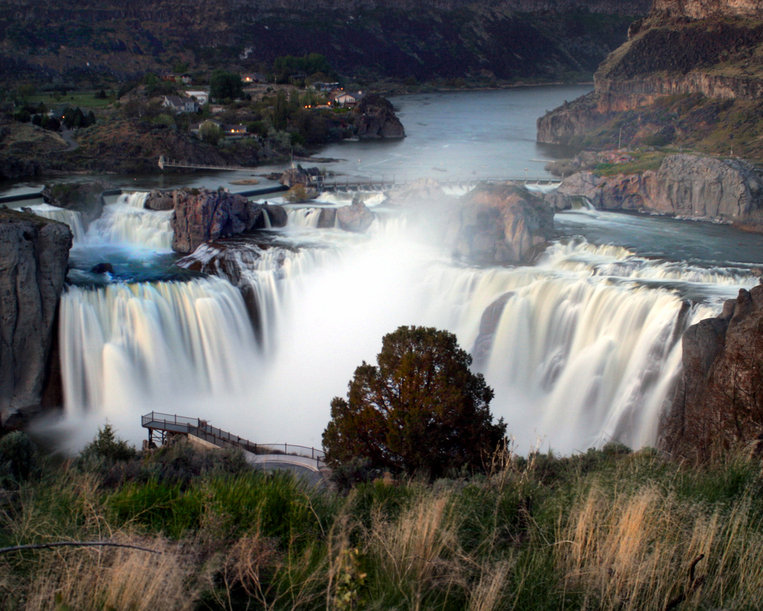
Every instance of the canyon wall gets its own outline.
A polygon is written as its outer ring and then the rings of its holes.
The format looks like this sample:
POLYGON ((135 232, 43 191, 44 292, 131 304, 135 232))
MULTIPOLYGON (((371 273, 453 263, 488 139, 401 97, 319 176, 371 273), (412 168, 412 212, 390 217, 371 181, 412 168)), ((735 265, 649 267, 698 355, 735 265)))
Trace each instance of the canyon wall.
POLYGON ((54 324, 68 263, 68 255, 72 242, 72 234, 67 225, 29 214, 0 209, 0 426, 13 416, 36 410, 39 406, 48 377, 50 355, 54 340, 54 324))
POLYGON ((648 0, 611 1, 599 0, 450 0, 378 2, 374 0, 340 1, 318 0, 307 5, 294 0, 190 2, 186 0, 137 1, 125 3, 89 1, 64 5, 34 0, 8 0, 0 17, 0 73, 9 78, 29 78, 83 82, 105 75, 122 79, 142 76, 147 71, 166 72, 179 62, 192 71, 220 67, 245 71, 268 71, 277 56, 322 53, 339 73, 358 77, 430 80, 437 78, 534 79, 589 78, 604 57, 625 39, 629 22, 648 13, 648 0))
POLYGON ((763 447, 763 339, 763 284, 748 291, 741 289, 737 299, 727 301, 720 316, 702 321, 688 329, 683 335, 683 372, 670 409, 661 425, 660 447, 675 457, 704 460, 739 445, 750 445, 759 452, 763 447))

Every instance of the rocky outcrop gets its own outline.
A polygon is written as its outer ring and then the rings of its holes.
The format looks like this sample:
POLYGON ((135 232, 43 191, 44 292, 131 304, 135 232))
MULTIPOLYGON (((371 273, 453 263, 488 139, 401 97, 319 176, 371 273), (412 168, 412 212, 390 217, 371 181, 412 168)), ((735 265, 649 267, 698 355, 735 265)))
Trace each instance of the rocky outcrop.
POLYGON ((553 234, 553 212, 550 206, 540 198, 523 188, 511 183, 482 185, 464 196, 459 207, 452 213, 446 235, 447 243, 452 245, 454 255, 471 263, 490 265, 529 263, 553 234))
POLYGON ((2 209, 0 213, 0 423, 17 414, 25 414, 39 407, 43 390, 47 380, 49 357, 54 337, 54 322, 68 264, 68 255, 72 242, 72 233, 68 226, 33 215, 2 209))
POLYGON ((405 137, 405 132, 402 124, 395 114, 392 104, 386 99, 378 95, 371 94, 364 97, 356 108, 357 118, 357 136, 362 139, 397 139, 405 137))
POLYGON ((283 210, 277 211, 275 206, 250 202, 245 197, 224 191, 213 191, 192 189, 175 191, 173 195, 174 209, 171 223, 174 233, 172 248, 177 252, 187 254, 194 251, 200 244, 223 237, 229 237, 245 232, 270 226, 284 226, 286 216, 283 210))
POLYGON ((674 144, 726 155, 731 148, 751 159, 763 160, 763 148, 760 144, 759 110, 757 102, 763 95, 763 71, 757 58, 763 53, 763 5, 757 0, 656 0, 649 17, 632 25, 626 42, 608 56, 594 74, 594 93, 553 110, 538 121, 538 141, 601 148, 674 144))
POLYGON ((375 218, 375 216, 359 198, 355 197, 351 205, 342 207, 336 210, 336 221, 339 227, 344 230, 357 233, 365 232, 372 223, 375 218))
POLYGON ((103 182, 98 181, 84 182, 58 183, 51 185, 46 185, 42 192, 42 196, 45 202, 58 207, 80 212, 86 226, 101 215, 104 204, 102 194, 106 188, 103 182))
POLYGON ((314 167, 305 169, 300 165, 296 166, 298 167, 286 169, 279 178, 279 182, 287 187, 293 187, 297 185, 307 186, 312 185, 315 180, 320 176, 320 170, 318 167, 314 167))
POLYGON ((172 192, 157 190, 152 190, 145 200, 144 207, 149 210, 162 211, 172 210, 174 207, 174 198, 172 192))
POLYGON ((763 231, 763 176, 750 164, 738 159, 722 159, 697 155, 677 154, 666 156, 657 171, 646 171, 640 174, 620 174, 600 177, 593 172, 579 172, 563 180, 557 191, 548 195, 547 199, 557 210, 572 207, 574 198, 586 197, 596 209, 624 210, 656 213, 686 218, 738 223, 752 228, 759 226, 763 231))
POLYGON ((749 290, 740 290, 737 300, 727 300, 720 317, 704 320, 686 330, 683 337, 683 371, 671 407, 661 425, 660 446, 674 456, 704 459, 737 445, 754 443, 761 449, 763 442, 763 284, 749 290))
POLYGON ((668 17, 686 17, 692 19, 705 19, 709 17, 715 17, 742 16, 749 17, 763 14, 763 7, 759 0, 654 0, 652 11, 655 14, 668 17))

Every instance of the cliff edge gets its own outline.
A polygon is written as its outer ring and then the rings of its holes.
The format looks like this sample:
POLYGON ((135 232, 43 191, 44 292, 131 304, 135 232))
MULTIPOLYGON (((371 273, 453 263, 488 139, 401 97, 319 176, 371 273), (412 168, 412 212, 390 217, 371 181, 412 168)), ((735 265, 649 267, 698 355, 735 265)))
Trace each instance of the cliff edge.
POLYGON ((0 208, 0 427, 12 416, 33 411, 39 407, 48 375, 49 359, 54 341, 54 327, 59 300, 67 270, 69 250, 72 243, 72 233, 67 225, 33 215, 0 208))
POLYGON ((689 146, 704 152, 741 155, 756 161, 763 161, 762 128, 757 121, 762 112, 763 86, 763 4, 755 0, 656 0, 647 19, 632 23, 627 41, 608 56, 596 71, 594 92, 589 96, 557 108, 538 120, 538 141, 596 148, 612 148, 616 146, 677 145, 689 146))

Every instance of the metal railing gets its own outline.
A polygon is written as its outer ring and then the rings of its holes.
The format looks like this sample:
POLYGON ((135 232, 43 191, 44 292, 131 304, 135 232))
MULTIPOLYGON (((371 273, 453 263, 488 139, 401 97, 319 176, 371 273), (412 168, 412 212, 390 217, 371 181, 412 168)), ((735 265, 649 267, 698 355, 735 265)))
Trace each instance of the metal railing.
POLYGON ((325 453, 321 450, 311 447, 294 444, 278 443, 259 444, 210 425, 206 420, 158 412, 152 412, 141 417, 141 425, 146 428, 189 434, 219 446, 229 446, 238 447, 255 454, 279 454, 309 458, 316 461, 319 466, 325 461, 325 453))

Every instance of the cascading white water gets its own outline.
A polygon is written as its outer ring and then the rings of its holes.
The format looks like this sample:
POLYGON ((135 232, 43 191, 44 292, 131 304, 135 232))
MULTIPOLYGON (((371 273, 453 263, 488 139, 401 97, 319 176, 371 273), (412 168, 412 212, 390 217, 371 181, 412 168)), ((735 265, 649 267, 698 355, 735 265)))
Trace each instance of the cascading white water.
POLYGON ((161 251, 171 251, 173 232, 170 224, 172 211, 154 211, 145 209, 144 204, 148 195, 147 191, 121 194, 116 203, 105 205, 101 216, 90 225, 87 234, 87 239, 91 244, 108 243, 124 243, 135 246, 161 251))
POLYGON ((291 208, 287 211, 288 223, 289 226, 296 227, 317 228, 321 213, 321 208, 309 207, 303 208, 291 208))
POLYGON ((237 289, 219 279, 175 284, 113 286, 97 291, 70 290, 62 303, 62 346, 68 411, 102 410, 112 418, 121 413, 134 426, 140 413, 152 409, 207 418, 221 427, 261 442, 287 441, 319 446, 332 396, 344 394, 355 367, 363 360, 373 361, 383 335, 403 324, 422 324, 453 330, 497 394, 490 409, 506 420, 521 449, 527 451, 537 441, 565 453, 614 439, 635 447, 654 443, 658 419, 680 363, 680 334, 687 325, 716 311, 722 297, 731 297, 738 286, 755 285, 756 279, 734 269, 709 269, 642 258, 625 248, 593 245, 581 239, 553 243, 535 267, 483 269, 454 265, 441 249, 418 239, 401 218, 377 221, 366 236, 302 226, 281 234, 282 246, 235 242, 224 249, 205 244, 186 260, 204 263, 208 271, 225 276, 254 293, 261 332, 258 350, 246 319, 246 307, 237 289), (682 316, 681 286, 691 292, 707 289, 709 306, 695 306, 688 316, 682 316))
MULTIPOLYGON (((153 410, 187 413, 208 413, 235 401, 248 406, 251 389, 248 384, 252 372, 260 366, 253 334, 240 291, 222 279, 210 278, 181 283, 114 284, 95 290, 72 287, 62 296, 60 312, 60 337, 62 372, 67 413, 73 419, 95 413, 119 424, 121 429, 135 433, 141 431, 136 414, 153 410)), ((91 438, 94 430, 88 430, 83 439, 91 438)))
POLYGON ((77 211, 70 210, 50 205, 44 203, 35 205, 29 207, 35 215, 67 224, 70 228, 72 232, 74 241, 79 242, 84 238, 85 234, 81 213, 77 211))

